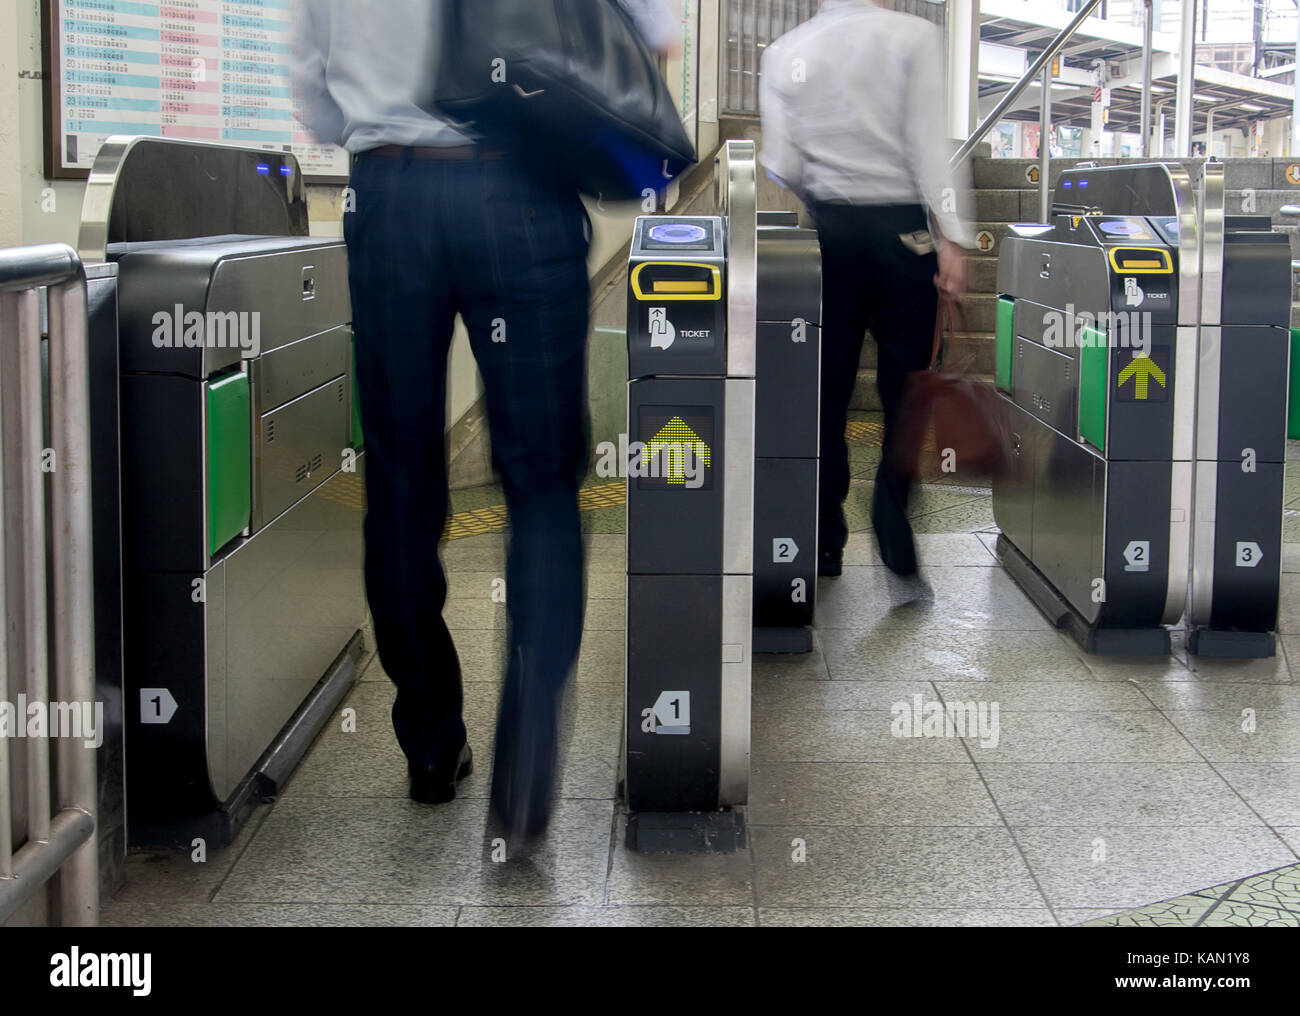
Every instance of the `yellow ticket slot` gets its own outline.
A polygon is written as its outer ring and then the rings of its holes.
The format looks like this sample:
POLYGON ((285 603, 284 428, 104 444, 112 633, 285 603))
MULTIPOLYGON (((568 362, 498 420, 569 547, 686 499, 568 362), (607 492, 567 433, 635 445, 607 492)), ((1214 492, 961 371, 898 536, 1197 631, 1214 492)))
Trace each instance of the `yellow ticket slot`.
POLYGON ((652 285, 653 293, 660 294, 707 293, 710 285, 704 280, 693 281, 655 280, 652 285))
POLYGON ((645 261, 634 266, 630 278, 631 290, 638 301, 720 301, 722 297, 722 271, 715 265, 696 262, 660 261, 645 261))
POLYGON ((1138 274, 1173 274, 1173 262, 1169 251, 1159 248, 1117 246, 1110 249, 1108 253, 1111 266, 1117 274, 1127 275, 1138 274))

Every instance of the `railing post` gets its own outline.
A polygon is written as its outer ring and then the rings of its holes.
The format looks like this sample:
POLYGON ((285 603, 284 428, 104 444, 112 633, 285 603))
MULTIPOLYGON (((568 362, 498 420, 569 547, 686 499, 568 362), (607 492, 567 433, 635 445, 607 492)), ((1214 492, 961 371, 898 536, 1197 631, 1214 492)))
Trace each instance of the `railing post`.
POLYGON ((1043 66, 1041 83, 1042 95, 1040 104, 1039 173, 1040 222, 1047 223, 1049 213, 1050 134, 1051 122, 1051 64, 1043 66))
POLYGON ((1151 84, 1152 62, 1153 6, 1152 0, 1144 0, 1143 49, 1143 74, 1141 100, 1141 156, 1146 159, 1150 154, 1151 124, 1151 84))
MULTIPOLYGON (((94 706, 95 689, 88 322, 86 278, 78 263, 77 278, 49 289, 51 439, 59 460, 52 481, 54 642, 55 685, 62 700, 94 706)), ((63 926, 94 926, 99 920, 97 835, 92 826, 91 834, 69 859, 62 873, 61 922, 63 926)), ((79 738, 61 738, 58 743, 58 806, 94 816, 97 812, 96 753, 79 738)))
POLYGON ((1069 24, 1061 31, 1004 96, 960 147, 950 161, 950 167, 955 168, 965 161, 987 133, 1022 93, 1025 87, 1037 78, 1043 67, 1050 64, 1051 59, 1057 55, 1068 40, 1101 2, 1101 0, 1085 0, 1084 4, 1069 24))
MULTIPOLYGON (((1174 158, 1188 158, 1191 154, 1194 119, 1193 111, 1195 87, 1194 70, 1196 3, 1184 2, 1182 6, 1179 58, 1179 67, 1176 88, 1175 139, 1174 158)), ((1207 156, 1210 152, 1210 146, 1207 140, 1207 156)))
MULTIPOLYGON (((9 740, 0 738, 0 882, 11 879, 13 875, 12 809, 9 740)), ((8 621, 0 624, 0 702, 9 702, 8 661, 9 642, 8 637, 8 621)), ((0 344, 3 336, 16 332, 15 300, 7 294, 0 293, 0 344)), ((4 536, 0 532, 0 618, 8 619, 5 541, 4 536)), ((4 444, 10 432, 0 422, 0 512, 5 504, 4 468, 9 454, 4 444)), ((4 420, 5 394, 0 390, 0 421, 4 420)))
POLYGON ((0 495, 12 543, 0 549, 0 605, 5 608, 6 630, 0 640, 0 700, 17 686, 32 701, 51 706, 46 723, 53 724, 88 708, 93 713, 78 729, 48 728, 45 736, 28 738, 28 818, 24 844, 14 853, 11 833, 12 807, 8 745, 0 745, 0 924, 9 918, 55 874, 61 874, 59 922, 64 926, 91 926, 99 920, 98 882, 96 752, 87 742, 95 725, 95 708, 87 282, 77 253, 63 244, 0 251, 0 495), (48 287, 50 448, 46 448, 38 290, 48 287), (56 740, 57 797, 51 808, 50 739, 56 740), (50 501, 49 554, 45 521, 47 481, 50 501), (49 681, 48 664, 52 658, 54 681, 49 681), (22 672, 11 682, 11 670, 22 672))

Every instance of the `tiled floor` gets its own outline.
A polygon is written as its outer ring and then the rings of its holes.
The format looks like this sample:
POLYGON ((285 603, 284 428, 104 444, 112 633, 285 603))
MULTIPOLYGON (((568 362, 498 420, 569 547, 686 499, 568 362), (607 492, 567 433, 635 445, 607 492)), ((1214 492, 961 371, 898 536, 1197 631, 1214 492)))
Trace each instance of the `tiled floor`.
MULTIPOLYGON (((478 766, 453 803, 430 809, 407 800, 404 763, 390 729, 392 687, 374 658, 344 705, 357 713, 354 734, 332 722, 275 805, 261 806, 234 846, 195 864, 188 855, 133 854, 127 887, 103 910, 109 924, 553 924, 868 925, 1293 924, 1300 922, 1300 691, 1286 657, 1300 649, 1300 548, 1288 546, 1280 655, 1260 662, 1202 661, 1188 655, 1180 638, 1166 659, 1091 659, 1049 625, 996 563, 989 491, 931 476, 915 502, 918 543, 935 602, 897 606, 864 524, 875 451, 857 448, 845 574, 819 584, 817 648, 807 656, 758 658, 753 685, 753 770, 747 850, 730 856, 641 856, 623 847, 624 816, 615 798, 622 706, 623 606, 621 508, 601 507, 584 516, 590 536, 587 631, 567 713, 570 723, 554 823, 543 850, 529 861, 495 862, 485 827, 493 726, 502 668, 504 606, 491 601, 492 580, 504 574, 500 533, 457 539, 445 545, 452 592, 447 611, 466 673, 466 719, 478 766), (918 703, 968 704, 998 726, 957 736, 895 736, 899 712, 918 703)), ((489 490, 458 494, 457 510, 498 504, 489 490)), ((1288 498, 1300 505, 1300 483, 1288 476, 1288 498)))

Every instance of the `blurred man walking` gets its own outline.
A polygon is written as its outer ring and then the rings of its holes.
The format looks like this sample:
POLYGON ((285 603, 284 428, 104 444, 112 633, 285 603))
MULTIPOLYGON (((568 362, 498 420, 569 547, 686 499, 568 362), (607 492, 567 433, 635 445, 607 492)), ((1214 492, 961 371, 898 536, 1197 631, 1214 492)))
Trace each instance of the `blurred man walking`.
POLYGON ((770 175, 799 196, 816 222, 823 259, 823 290, 819 574, 839 575, 848 533, 842 506, 851 484, 844 427, 867 329, 878 346, 877 385, 885 416, 885 441, 875 481, 872 520, 883 562, 897 576, 918 576, 913 534, 907 516, 909 481, 893 464, 893 448, 906 376, 929 365, 939 297, 955 300, 965 284, 962 248, 972 245, 958 214, 944 126, 947 122, 942 33, 922 19, 884 9, 869 0, 825 0, 818 14, 772 44, 763 57, 760 98, 763 132, 760 160, 770 175))
MULTIPOLYGON (((437 550, 449 506, 444 445, 447 359, 456 314, 462 317, 483 380, 494 460, 501 476, 511 524, 506 571, 510 633, 509 660, 498 723, 492 789, 492 810, 511 832, 527 839, 543 831, 549 819, 561 692, 578 654, 583 624, 583 554, 576 491, 588 464, 585 388, 590 224, 575 186, 546 171, 530 153, 482 143, 420 108, 437 77, 439 0, 297 0, 293 76, 302 121, 319 141, 342 145, 355 156, 351 186, 356 208, 345 213, 360 409, 366 449, 366 583, 380 661, 397 687, 392 723, 409 764, 411 798, 428 803, 448 802, 473 763, 462 715, 462 683, 458 656, 442 614, 448 587, 437 550)), ((662 0, 622 0, 653 47, 673 45, 676 28, 662 0)))

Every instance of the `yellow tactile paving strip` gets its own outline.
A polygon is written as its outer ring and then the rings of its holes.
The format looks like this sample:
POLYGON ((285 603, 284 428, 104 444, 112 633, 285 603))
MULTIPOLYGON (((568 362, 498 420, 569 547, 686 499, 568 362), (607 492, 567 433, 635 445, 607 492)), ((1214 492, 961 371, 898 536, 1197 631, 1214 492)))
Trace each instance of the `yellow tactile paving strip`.
MULTIPOLYGON (((444 533, 444 539, 451 540, 503 530, 508 522, 506 505, 499 505, 456 513, 449 518, 444 533)), ((580 490, 578 495, 579 509, 585 511, 621 506, 625 503, 625 481, 621 480, 580 490)))
MULTIPOLYGON (((504 530, 509 522, 505 504, 457 512, 448 518, 443 539, 454 540, 504 530)), ((580 511, 588 511, 625 505, 626 491, 625 481, 619 480, 580 490, 578 498, 580 511)), ((364 488, 359 475, 345 475, 337 478, 323 496, 330 500, 358 510, 364 510, 364 488)), ((851 421, 846 425, 846 439, 849 444, 876 447, 880 446, 883 434, 883 424, 871 422, 851 421)))
POLYGON ((883 442, 884 423, 861 421, 849 421, 846 426, 846 442, 851 445, 863 445, 873 447, 880 447, 883 442))
POLYGON ((320 495, 324 499, 340 505, 360 511, 365 511, 365 497, 364 484, 360 475, 356 473, 340 473, 326 484, 320 495))

